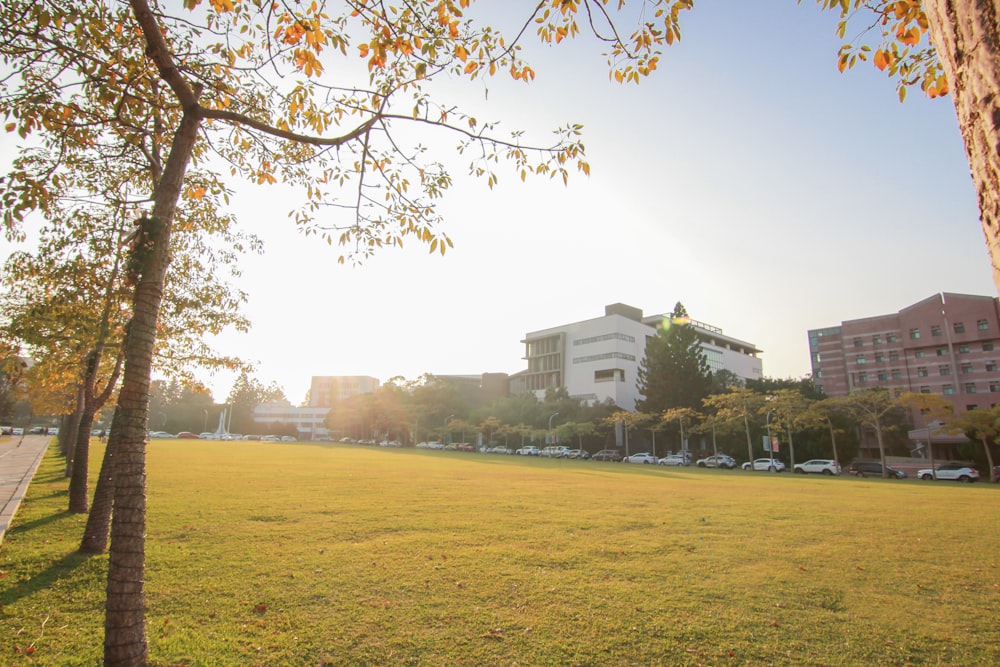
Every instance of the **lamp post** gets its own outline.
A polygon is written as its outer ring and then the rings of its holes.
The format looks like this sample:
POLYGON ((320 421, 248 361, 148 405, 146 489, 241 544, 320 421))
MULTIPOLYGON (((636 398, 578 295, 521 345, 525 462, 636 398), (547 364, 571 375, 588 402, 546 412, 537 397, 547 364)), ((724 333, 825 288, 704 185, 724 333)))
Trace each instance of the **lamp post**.
MULTIPOLYGON (((774 409, 767 411, 766 418, 767 440, 767 447, 770 454, 771 465, 771 469, 774 469, 773 443, 772 441, 770 427, 769 422, 770 416, 774 409)), ((751 464, 752 467, 752 461, 751 464)))
POLYGON ((548 425, 547 444, 553 444, 551 433, 552 427, 552 422, 553 418, 554 418, 560 414, 557 412, 549 416, 548 425))
POLYGON ((445 418, 444 423, 444 428, 445 432, 443 433, 444 444, 447 444, 448 438, 448 434, 447 430, 448 424, 452 418, 456 416, 453 414, 445 418))

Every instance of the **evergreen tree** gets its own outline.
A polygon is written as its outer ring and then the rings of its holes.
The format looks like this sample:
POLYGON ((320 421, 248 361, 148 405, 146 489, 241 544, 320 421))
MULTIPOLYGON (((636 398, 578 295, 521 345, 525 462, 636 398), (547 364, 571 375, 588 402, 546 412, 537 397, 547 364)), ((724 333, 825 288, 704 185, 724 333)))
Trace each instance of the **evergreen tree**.
POLYGON ((638 387, 644 398, 638 401, 635 409, 647 413, 659 413, 666 409, 683 407, 700 408, 704 397, 708 396, 712 387, 711 374, 696 332, 689 324, 689 317, 683 305, 678 301, 670 318, 661 324, 656 336, 648 340, 638 374, 638 387))

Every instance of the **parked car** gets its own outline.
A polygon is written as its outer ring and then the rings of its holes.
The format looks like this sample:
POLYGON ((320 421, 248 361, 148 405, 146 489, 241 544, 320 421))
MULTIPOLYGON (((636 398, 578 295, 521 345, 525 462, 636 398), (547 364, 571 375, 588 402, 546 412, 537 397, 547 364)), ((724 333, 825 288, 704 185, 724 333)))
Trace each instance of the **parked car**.
POLYGON ((11 435, 16 436, 22 436, 24 435, 24 431, 23 427, 13 427, 11 430, 11 435))
POLYGON ((943 480, 954 480, 965 483, 978 481, 980 477, 979 473, 976 469, 960 463, 946 463, 937 467, 936 473, 930 468, 919 470, 917 474, 918 478, 924 480, 930 480, 934 479, 943 480))
POLYGON ((626 462, 637 464, 657 464, 658 462, 657 458, 650 453, 646 452, 633 454, 626 458, 626 462))
MULTIPOLYGON (((866 477, 870 476, 883 477, 883 469, 880 462, 872 461, 853 461, 848 469, 848 473, 854 475, 861 477, 866 477)), ((889 466, 886 467, 890 478, 903 479, 907 478, 907 474, 903 471, 889 466)))
POLYGON ((605 449, 599 451, 591 456, 591 460, 596 461, 605 461, 618 462, 622 461, 622 455, 617 449, 605 449))
POLYGON ((529 456, 538 456, 540 452, 537 446, 525 446, 517 449, 515 452, 516 455, 529 456))
POLYGON ((992 476, 991 481, 994 483, 1000 483, 1000 465, 992 467, 992 476))
POLYGON ((568 452, 567 458, 574 459, 580 459, 585 460, 591 457, 590 453, 586 450, 580 449, 573 449, 568 452))
POLYGON ((152 439, 175 439, 176 436, 167 432, 161 431, 151 431, 148 436, 152 439))
POLYGON ((176 438, 181 439, 200 439, 200 436, 191 432, 181 431, 176 436, 176 438))
POLYGON ((0 425, 0 435, 13 435, 13 427, 6 425, 0 425))
POLYGON ((680 454, 671 454, 657 460, 658 465, 669 466, 683 466, 690 465, 689 460, 684 456, 680 454))
POLYGON ((751 462, 744 463, 742 467, 745 470, 780 472, 784 471, 785 467, 784 463, 777 459, 765 458, 758 458, 751 462))
POLYGON ((490 453, 507 455, 512 454, 515 452, 513 450, 504 445, 499 445, 488 451, 492 452, 490 453))
POLYGON ((812 473, 828 475, 839 475, 843 472, 840 465, 836 460, 820 459, 813 459, 805 462, 794 465, 793 472, 804 474, 812 473))
POLYGON ((701 459, 696 462, 697 467, 702 467, 728 469, 736 469, 737 463, 735 459, 727 455, 716 455, 701 459))
POLYGON ((542 449, 539 455, 543 457, 556 458, 564 458, 568 456, 569 448, 565 446, 558 446, 550 445, 542 449))

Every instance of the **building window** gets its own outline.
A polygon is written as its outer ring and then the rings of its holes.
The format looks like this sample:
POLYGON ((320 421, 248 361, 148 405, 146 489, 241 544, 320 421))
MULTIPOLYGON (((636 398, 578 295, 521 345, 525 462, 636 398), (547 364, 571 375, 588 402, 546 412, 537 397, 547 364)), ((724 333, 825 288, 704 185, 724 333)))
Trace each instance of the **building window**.
POLYGON ((887 381, 889 378, 888 373, 884 372, 879 372, 878 375, 878 380, 881 381, 887 381))
POLYGON ((971 363, 965 363, 961 365, 961 373, 964 374, 968 374, 973 372, 973 367, 971 363))
POLYGON ((945 356, 947 351, 946 348, 938 348, 936 351, 936 355, 940 357, 941 356, 945 356))
POLYGON ((947 395, 953 395, 954 393, 954 389, 952 385, 944 385, 942 388, 942 394, 947 395))
POLYGON ((863 384, 868 382, 868 374, 866 373, 863 373, 859 374, 858 379, 859 384, 863 384))
POLYGON ((873 336, 872 341, 873 345, 881 345, 883 342, 882 336, 877 334, 873 336))
POLYGON ((983 351, 993 351, 994 349, 994 344, 992 343, 984 343, 982 347, 983 351))
POLYGON ((896 351, 890 351, 889 354, 889 360, 892 361, 898 361, 899 359, 899 353, 896 351))
POLYGON ((898 342, 897 341, 897 336, 894 334, 888 334, 887 337, 887 342, 892 343, 898 342))
POLYGON ((921 386, 919 389, 919 393, 924 394, 929 394, 930 392, 930 387, 928 386, 921 386))
POLYGON ((990 361, 986 363, 986 371, 989 372, 993 372, 997 371, 997 363, 994 361, 990 361))
POLYGON ((965 333, 965 327, 963 322, 955 322, 954 325, 954 333, 959 334, 965 333))
POLYGON ((866 359, 864 355, 857 355, 856 359, 856 363, 860 365, 862 365, 866 364, 866 359))
POLYGON ((975 383, 965 383, 964 388, 965 386, 965 393, 969 394, 973 394, 976 393, 976 387, 975 383))
POLYGON ((931 325, 931 333, 932 337, 940 337, 942 334, 942 330, 940 325, 931 325))
POLYGON ((898 380, 902 379, 902 372, 899 370, 893 370, 891 375, 893 380, 898 380))
POLYGON ((917 368, 917 376, 920 377, 927 377, 928 375, 928 371, 926 367, 921 367, 917 368))
POLYGON ((915 358, 922 358, 925 356, 925 352, 922 350, 916 350, 914 354, 915 358))
POLYGON ((1000 382, 990 382, 989 385, 989 391, 992 393, 1000 393, 1000 382))
POLYGON ((855 348, 859 348, 863 347, 863 342, 861 337, 854 337, 853 340, 853 344, 855 348))
POLYGON ((959 353, 962 354, 967 354, 971 351, 969 346, 965 345, 959 347, 959 353))
POLYGON ((989 330, 988 320, 984 319, 978 319, 977 322, 977 329, 981 331, 989 330))
POLYGON ((912 328, 909 332, 910 339, 920 339, 920 336, 921 337, 919 328, 912 328))
POLYGON ((814 375, 815 379, 819 379, 823 377, 822 370, 823 369, 817 369, 814 375))
POLYGON ((950 366, 946 365, 943 365, 939 366, 939 373, 941 376, 945 376, 950 375, 950 366))
POLYGON ((875 358, 875 362, 877 363, 884 362, 885 360, 885 355, 882 353, 876 353, 875 358))

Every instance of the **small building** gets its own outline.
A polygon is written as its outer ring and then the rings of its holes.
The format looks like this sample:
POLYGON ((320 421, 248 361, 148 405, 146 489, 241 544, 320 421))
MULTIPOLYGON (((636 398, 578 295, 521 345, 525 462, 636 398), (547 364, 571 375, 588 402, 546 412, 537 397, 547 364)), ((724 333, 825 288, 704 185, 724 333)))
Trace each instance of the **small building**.
POLYGON ((369 376, 312 376, 309 397, 309 407, 324 407, 329 408, 337 403, 359 394, 373 393, 380 387, 379 379, 369 376))

